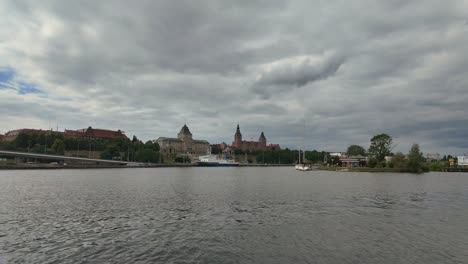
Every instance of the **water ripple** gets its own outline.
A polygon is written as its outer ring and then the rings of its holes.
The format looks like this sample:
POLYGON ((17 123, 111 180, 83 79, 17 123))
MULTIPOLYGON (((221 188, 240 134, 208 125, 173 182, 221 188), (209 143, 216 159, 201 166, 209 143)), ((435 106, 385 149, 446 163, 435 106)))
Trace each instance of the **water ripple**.
POLYGON ((416 177, 403 174, 355 174, 320 172, 296 173, 288 168, 244 168, 216 170, 194 168, 181 170, 175 169, 40 171, 0 172, 0 262, 11 263, 468 263, 468 207, 468 176, 456 174, 427 174, 416 177))

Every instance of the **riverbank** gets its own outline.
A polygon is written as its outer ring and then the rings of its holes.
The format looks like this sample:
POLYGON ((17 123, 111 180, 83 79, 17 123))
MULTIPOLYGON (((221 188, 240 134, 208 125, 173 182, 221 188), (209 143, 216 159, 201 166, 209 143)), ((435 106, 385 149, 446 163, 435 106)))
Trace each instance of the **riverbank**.
POLYGON ((318 168, 320 169, 319 170, 331 171, 346 172, 382 172, 395 173, 404 172, 397 168, 386 168, 388 167, 380 168, 360 167, 328 167, 322 166, 318 168))
POLYGON ((104 165, 82 164, 75 164, 67 165, 55 164, 35 163, 31 164, 25 163, 20 163, 16 164, 0 164, 0 170, 30 170, 53 169, 108 169, 110 168, 114 169, 131 168, 147 168, 170 167, 192 167, 195 165, 189 164, 149 164, 138 166, 133 166, 111 165, 104 165))
MULTIPOLYGON (((197 167, 196 164, 182 164, 178 163, 162 164, 141 164, 137 166, 108 165, 77 164, 73 164, 63 165, 59 164, 37 163, 0 163, 0 170, 29 170, 52 169, 107 169, 111 168, 115 169, 128 168, 165 168, 176 167, 180 168, 187 167, 197 167)), ((288 167, 293 166, 292 164, 240 164, 240 167, 288 167)))

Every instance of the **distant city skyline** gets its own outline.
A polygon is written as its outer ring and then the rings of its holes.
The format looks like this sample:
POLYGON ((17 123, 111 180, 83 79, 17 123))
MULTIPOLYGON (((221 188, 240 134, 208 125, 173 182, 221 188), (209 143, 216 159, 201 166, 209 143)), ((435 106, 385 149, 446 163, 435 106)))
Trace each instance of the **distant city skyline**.
POLYGON ((344 151, 349 145, 357 144, 367 148, 372 135, 386 133, 392 136, 396 145, 395 151, 407 152, 413 143, 418 143, 424 153, 463 154, 468 152, 468 75, 468 2, 461 0, 374 1, 368 0, 342 2, 279 1, 218 2, 214 1, 168 1, 156 2, 100 1, 65 2, 61 1, 23 1, 9 0, 0 2, 0 112, 2 116, 0 135, 17 128, 76 129, 91 126, 97 128, 123 130, 130 139, 134 135, 143 140, 153 140, 160 136, 176 134, 186 122, 195 138, 206 139, 211 143, 232 142, 237 124, 241 125, 243 138, 258 140, 259 131, 264 131, 268 141, 280 144, 282 148, 296 149, 303 145, 309 150, 344 151))

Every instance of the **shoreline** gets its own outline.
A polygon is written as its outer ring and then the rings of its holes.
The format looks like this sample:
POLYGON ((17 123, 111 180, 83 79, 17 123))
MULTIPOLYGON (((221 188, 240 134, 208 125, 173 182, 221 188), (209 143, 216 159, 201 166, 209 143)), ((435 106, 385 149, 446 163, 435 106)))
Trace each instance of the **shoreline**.
MULTIPOLYGON (((145 168, 185 168, 200 167, 194 164, 151 164, 140 166, 119 166, 89 165, 77 166, 69 165, 65 166, 61 165, 41 164, 20 164, 16 165, 0 165, 0 171, 5 170, 46 170, 69 169, 108 169, 145 168)), ((290 167, 295 166, 292 164, 240 164, 239 167, 290 167)))

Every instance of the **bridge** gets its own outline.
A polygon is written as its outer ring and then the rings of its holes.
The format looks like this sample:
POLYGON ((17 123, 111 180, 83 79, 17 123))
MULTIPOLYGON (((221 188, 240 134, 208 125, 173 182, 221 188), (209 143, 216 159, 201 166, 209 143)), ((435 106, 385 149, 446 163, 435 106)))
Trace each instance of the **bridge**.
POLYGON ((0 150, 0 156, 18 157, 25 158, 42 159, 46 159, 64 161, 74 161, 89 162, 102 163, 120 165, 128 165, 130 166, 139 164, 140 163, 115 160, 95 159, 89 158, 75 157, 60 155, 43 154, 26 152, 10 151, 0 150))

